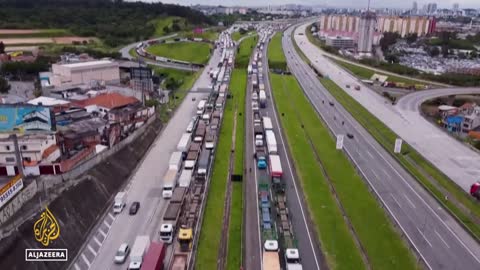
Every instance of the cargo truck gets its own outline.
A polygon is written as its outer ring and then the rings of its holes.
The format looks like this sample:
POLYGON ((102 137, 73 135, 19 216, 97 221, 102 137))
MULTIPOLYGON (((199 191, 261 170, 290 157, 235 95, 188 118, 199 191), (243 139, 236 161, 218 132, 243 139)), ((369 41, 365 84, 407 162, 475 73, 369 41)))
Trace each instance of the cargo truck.
POLYGON ((214 148, 215 144, 215 136, 212 130, 212 133, 208 132, 206 138, 205 147, 206 149, 211 150, 214 148))
POLYGON ((203 142, 203 139, 205 135, 206 129, 206 125, 204 121, 200 121, 200 122, 197 127, 195 131, 194 138, 194 142, 199 142, 199 143, 203 142))
POLYGON ((167 247, 163 244, 162 243, 152 242, 149 247, 141 267, 141 270, 163 270, 165 256, 167 247))
POLYGON ((197 170, 196 179, 201 181, 206 180, 206 178, 208 171, 210 163, 210 152, 212 151, 206 149, 202 151, 198 164, 197 170))
POLYGON ((192 169, 188 169, 184 168, 179 178, 178 185, 179 183, 179 187, 189 187, 193 173, 193 171, 192 169))
POLYGON ((182 152, 182 156, 183 155, 188 151, 191 141, 191 134, 188 133, 184 133, 180 139, 180 140, 177 146, 177 151, 182 152))
POLYGON ((260 106, 261 108, 265 108, 266 106, 267 100, 266 96, 266 92, 264 90, 260 90, 259 95, 260 106))
POLYGON ((278 242, 275 240, 266 240, 264 245, 264 249, 262 261, 263 270, 280 270, 280 264, 278 250, 278 242))
POLYGON ((140 236, 137 236, 135 240, 134 244, 131 250, 130 257, 130 263, 128 269, 131 270, 139 270, 141 267, 145 253, 149 247, 150 243, 150 239, 148 235, 144 235, 140 236))
POLYGON ((168 243, 172 243, 175 232, 176 225, 180 216, 183 205, 185 199, 187 188, 182 187, 175 188, 164 215, 160 230, 160 238, 163 242, 168 243))
POLYGON ((268 153, 271 154, 277 154, 277 144, 274 132, 271 130, 266 130, 266 138, 268 153))
POLYGON ((263 117, 263 126, 265 131, 269 130, 273 130, 273 126, 272 123, 271 118, 267 117, 263 117))
POLYGON ((193 170, 194 166, 195 167, 199 154, 199 152, 197 151, 189 151, 186 158, 184 165, 185 170, 186 169, 193 170))
POLYGON ((181 167, 182 159, 182 152, 173 152, 170 158, 169 163, 169 169, 174 169, 177 171, 179 171, 181 167))
POLYGON ((126 192, 118 192, 114 199, 113 211, 115 214, 119 214, 122 211, 126 204, 126 192))
POLYGON ((294 248, 287 248, 285 251, 285 258, 286 266, 286 270, 303 270, 303 268, 301 264, 298 249, 294 248))
POLYGON ((166 199, 171 198, 174 189, 176 185, 177 175, 178 171, 174 168, 170 168, 172 169, 167 170, 163 178, 163 182, 162 197, 166 199))
POLYGON ((206 100, 200 100, 199 104, 197 106, 197 115, 202 115, 205 108, 206 102, 206 100))

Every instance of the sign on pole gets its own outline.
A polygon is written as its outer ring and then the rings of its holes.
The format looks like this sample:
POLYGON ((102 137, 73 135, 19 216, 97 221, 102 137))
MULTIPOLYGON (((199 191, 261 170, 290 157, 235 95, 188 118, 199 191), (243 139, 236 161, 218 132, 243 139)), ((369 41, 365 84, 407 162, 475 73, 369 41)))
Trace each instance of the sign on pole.
POLYGON ((394 153, 399 153, 401 152, 402 142, 403 142, 402 139, 397 138, 395 141, 394 153))
POLYGON ((337 135, 336 148, 337 150, 341 150, 343 148, 344 136, 345 135, 337 135))

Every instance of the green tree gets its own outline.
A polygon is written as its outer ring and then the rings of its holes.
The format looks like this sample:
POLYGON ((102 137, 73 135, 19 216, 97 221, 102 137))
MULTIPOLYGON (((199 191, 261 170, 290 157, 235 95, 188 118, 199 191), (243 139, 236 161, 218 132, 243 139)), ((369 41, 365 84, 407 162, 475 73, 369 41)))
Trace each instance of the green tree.
POLYGON ((478 53, 476 51, 472 51, 470 54, 470 57, 473 58, 477 58, 478 57, 478 53))
POLYGON ((3 77, 0 76, 0 93, 6 94, 7 93, 8 93, 11 87, 7 80, 3 77))
POLYGON ((415 42, 416 42, 416 41, 418 37, 417 33, 409 33, 405 38, 407 42, 407 43, 411 44, 415 42))
POLYGON ((42 93, 42 88, 41 83, 39 79, 35 79, 34 84, 34 91, 33 93, 35 97, 37 97, 42 96, 43 92, 42 93))
POLYGON ((440 53, 440 51, 437 46, 432 46, 434 47, 431 47, 427 50, 429 55, 432 57, 435 57, 439 55, 440 53))

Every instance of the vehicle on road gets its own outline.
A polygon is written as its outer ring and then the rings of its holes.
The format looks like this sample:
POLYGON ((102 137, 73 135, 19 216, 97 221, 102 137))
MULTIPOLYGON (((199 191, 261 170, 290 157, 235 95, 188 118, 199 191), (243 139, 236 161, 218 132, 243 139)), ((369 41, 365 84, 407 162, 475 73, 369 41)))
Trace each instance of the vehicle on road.
POLYGON ((213 134, 213 130, 212 132, 207 132, 205 146, 206 149, 211 150, 215 147, 215 135, 213 134))
POLYGON ((265 108, 267 103, 266 92, 264 90, 260 90, 259 95, 260 102, 260 106, 261 108, 265 108))
POLYGON ((257 165, 258 169, 266 169, 267 165, 266 156, 267 156, 263 146, 259 146, 255 148, 257 149, 256 150, 255 155, 257 161, 257 165))
POLYGON ((197 120, 198 119, 196 115, 195 117, 193 117, 191 121, 189 123, 187 127, 186 132, 191 133, 192 133, 195 128, 197 120))
POLYGON ((271 130, 266 130, 265 134, 266 134, 267 149, 269 154, 277 154, 277 143, 275 135, 273 131, 271 130))
POLYGON ((176 229, 176 225, 181 213, 182 207, 185 199, 187 188, 185 187, 179 187, 175 188, 164 215, 160 230, 160 238, 163 242, 168 243, 172 243, 176 229))
POLYGON ((160 243, 152 242, 144 258, 141 268, 141 270, 163 270, 164 268, 164 263, 163 263, 165 258, 167 247, 162 243, 160 243))
POLYGON ((131 215, 135 215, 138 211, 138 210, 140 207, 140 203, 138 201, 134 201, 131 205, 129 210, 129 214, 131 215))
POLYGON ((303 270, 303 268, 301 264, 298 249, 294 248, 295 249, 289 248, 285 250, 285 254, 286 270, 303 270))
POLYGON ((332 106, 334 106, 334 103, 331 101, 329 101, 329 105, 332 106))
POLYGON ((145 253, 149 247, 150 243, 150 237, 147 235, 143 235, 141 236, 137 236, 135 240, 134 244, 131 250, 130 257, 130 261, 129 265, 128 270, 139 270, 141 267, 145 253))
POLYGON ((264 245, 264 249, 262 261, 262 265, 264 270, 280 270, 280 264, 278 250, 278 242, 275 240, 266 240, 264 245))
POLYGON ((197 115, 202 115, 204 111, 206 103, 206 100, 200 100, 199 104, 197 106, 197 115))
POLYGON ((206 180, 207 175, 210 163, 210 150, 205 149, 205 150, 202 151, 199 159, 197 169, 196 180, 202 181, 206 180))
POLYGON ((346 88, 350 88, 350 85, 348 84, 347 83, 346 88))
POLYGON ((115 255, 114 260, 115 263, 118 264, 123 264, 128 256, 130 252, 130 249, 127 243, 122 243, 124 244, 121 244, 115 255))
POLYGON ((361 89, 359 85, 356 85, 355 88, 355 90, 359 91, 361 89))
POLYGON ((178 171, 181 167, 182 159, 182 153, 177 151, 178 152, 173 152, 169 160, 169 169, 174 169, 178 171))
POLYGON ((199 155, 199 151, 194 150, 190 150, 188 153, 184 164, 184 168, 187 169, 193 170, 197 162, 199 155))
POLYGON ((193 173, 193 169, 188 169, 184 168, 179 178, 178 183, 179 187, 189 187, 190 185, 191 180, 193 173))
POLYGON ((170 168, 165 174, 163 178, 163 182, 162 197, 166 199, 171 198, 173 191, 176 186, 177 180, 177 176, 178 170, 174 168, 170 168))
POLYGON ((259 110, 259 106, 257 101, 253 101, 252 104, 252 109, 254 112, 259 110))
POLYGON ((480 182, 475 182, 477 183, 472 184, 470 189, 470 193, 471 195, 479 200, 480 200, 480 182))
POLYGON ((269 130, 273 130, 273 126, 272 123, 271 118, 267 117, 263 117, 263 126, 265 131, 269 130))
POLYGON ((257 101, 258 99, 258 94, 255 92, 253 92, 252 95, 252 99, 253 101, 257 101))
POLYGON ((114 201, 113 212, 116 214, 121 213, 121 212, 126 205, 126 192, 118 192, 114 199, 114 201))
POLYGON ((282 177, 283 173, 283 172, 279 155, 269 155, 269 162, 271 178, 274 179, 278 179, 276 180, 272 180, 272 182, 281 182, 278 180, 282 177))
POLYGON ((350 139, 353 139, 354 137, 354 135, 350 133, 347 133, 347 137, 350 139))
POLYGON ((177 151, 178 151, 182 152, 183 156, 188 150, 191 142, 191 137, 192 137, 190 133, 184 133, 180 139, 179 143, 177 145, 177 151))

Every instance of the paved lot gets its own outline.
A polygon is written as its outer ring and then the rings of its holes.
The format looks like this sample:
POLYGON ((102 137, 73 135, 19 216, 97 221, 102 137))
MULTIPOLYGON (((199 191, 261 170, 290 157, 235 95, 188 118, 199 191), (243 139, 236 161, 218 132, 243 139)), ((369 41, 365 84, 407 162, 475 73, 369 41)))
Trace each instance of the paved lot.
MULTIPOLYGON (((354 134, 354 139, 349 139, 345 136, 344 148, 346 152, 377 195, 381 198, 382 203, 411 243, 427 263, 427 267, 431 269, 478 269, 480 265, 480 245, 463 230, 450 215, 443 210, 436 200, 431 197, 368 133, 337 101, 334 106, 329 106, 327 100, 335 100, 329 93, 318 81, 315 74, 309 66, 303 62, 296 52, 290 37, 293 29, 289 28, 283 39, 283 46, 287 54, 287 60, 289 66, 317 111, 334 134, 344 134, 348 132, 354 134), (346 121, 343 126, 340 121, 346 121)), ((315 62, 320 69, 341 85, 354 82, 349 78, 341 78, 348 75, 344 71, 338 74, 338 70, 327 63, 325 59, 319 58, 304 36, 295 34, 295 39, 308 58, 315 62)), ((371 103, 385 108, 377 99, 382 99, 373 93, 369 98, 371 103)), ((305 30, 305 24, 297 29, 296 33, 305 30)), ((368 91, 364 88, 360 93, 354 91, 360 95, 368 91)), ((383 109, 388 113, 392 113, 393 109, 383 109)))
MULTIPOLYGON (((480 155, 470 149, 461 143, 450 137, 441 130, 429 123, 416 111, 410 111, 398 106, 394 106, 389 103, 382 97, 375 93, 353 76, 332 62, 322 55, 322 51, 308 41, 307 37, 303 35, 296 35, 295 38, 299 46, 316 67, 322 72, 326 74, 348 93, 385 124, 426 158, 467 192, 471 184, 480 178, 480 155), (355 91, 344 87, 348 84, 353 85, 358 84, 362 85, 362 91, 355 91)), ((298 31, 303 31, 307 25, 303 25, 298 31)), ((440 90, 446 92, 450 92, 447 90, 440 90)), ((476 87, 476 92, 480 89, 476 87)))

